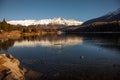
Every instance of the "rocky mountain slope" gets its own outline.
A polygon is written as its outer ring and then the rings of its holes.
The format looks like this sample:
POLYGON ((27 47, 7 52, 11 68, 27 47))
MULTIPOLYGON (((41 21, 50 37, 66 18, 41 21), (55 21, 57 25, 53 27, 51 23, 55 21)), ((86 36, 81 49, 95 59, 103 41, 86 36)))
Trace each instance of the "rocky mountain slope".
POLYGON ((89 20, 83 23, 83 25, 86 25, 91 24, 95 22, 107 22, 116 21, 120 20, 120 8, 116 10, 105 15, 94 19, 89 20))

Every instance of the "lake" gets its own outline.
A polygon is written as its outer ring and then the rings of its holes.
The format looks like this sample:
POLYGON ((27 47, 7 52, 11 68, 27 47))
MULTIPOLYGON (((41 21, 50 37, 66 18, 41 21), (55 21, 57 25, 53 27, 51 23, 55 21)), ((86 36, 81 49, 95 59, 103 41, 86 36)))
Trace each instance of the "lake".
POLYGON ((32 79, 30 80, 120 80, 120 37, 116 36, 89 36, 77 35, 73 34, 69 35, 64 34, 62 35, 46 35, 27 37, 23 37, 20 39, 13 40, 11 39, 0 40, 0 52, 2 53, 11 54, 16 58, 20 60, 21 66, 22 66, 28 69, 42 73, 44 75, 40 78, 32 79))

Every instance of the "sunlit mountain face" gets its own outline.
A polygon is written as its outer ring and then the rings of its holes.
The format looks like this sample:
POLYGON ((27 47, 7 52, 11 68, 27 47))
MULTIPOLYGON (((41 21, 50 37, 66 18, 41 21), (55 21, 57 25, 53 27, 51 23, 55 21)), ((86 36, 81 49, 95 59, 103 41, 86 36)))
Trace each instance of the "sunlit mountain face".
POLYGON ((15 41, 14 46, 15 47, 35 47, 39 46, 46 47, 54 47, 59 48, 69 46, 80 44, 82 44, 83 40, 83 38, 82 37, 78 37, 72 36, 73 37, 68 36, 68 37, 61 36, 58 36, 54 37, 48 37, 44 38, 46 37, 34 40, 29 40, 15 41))
POLYGON ((7 21, 8 23, 14 25, 19 25, 17 24, 25 26, 34 25, 51 25, 49 24, 60 25, 70 26, 73 25, 81 25, 83 22, 72 19, 66 19, 59 17, 58 18, 48 19, 34 20, 15 20, 7 21))

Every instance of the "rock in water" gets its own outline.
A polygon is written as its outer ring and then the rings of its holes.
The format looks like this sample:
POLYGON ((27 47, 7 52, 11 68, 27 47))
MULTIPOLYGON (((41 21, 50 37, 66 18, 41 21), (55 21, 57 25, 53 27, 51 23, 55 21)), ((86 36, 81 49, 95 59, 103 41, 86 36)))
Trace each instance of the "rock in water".
POLYGON ((86 57, 84 56, 80 56, 80 59, 84 59, 86 57))
POLYGON ((23 70, 19 67, 20 65, 20 64, 19 60, 15 58, 11 55, 5 54, 0 54, 0 80, 25 80, 24 73, 25 75, 25 70, 23 70))

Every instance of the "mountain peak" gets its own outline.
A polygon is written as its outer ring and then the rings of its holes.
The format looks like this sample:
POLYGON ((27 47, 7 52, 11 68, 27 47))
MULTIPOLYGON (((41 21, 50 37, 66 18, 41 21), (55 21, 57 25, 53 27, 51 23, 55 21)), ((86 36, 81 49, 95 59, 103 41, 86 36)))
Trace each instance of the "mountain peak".
POLYGON ((120 13, 120 8, 119 8, 112 13, 115 15, 116 15, 120 13))
POLYGON ((9 23, 14 25, 18 25, 18 24, 26 26, 33 25, 50 25, 48 24, 62 25, 68 26, 75 25, 81 25, 82 23, 82 22, 74 20, 68 19, 69 20, 59 17, 51 19, 34 20, 18 20, 6 21, 9 23))
POLYGON ((64 18, 60 17, 57 17, 52 19, 56 20, 64 20, 64 18))
POLYGON ((120 8, 119 8, 116 10, 108 13, 108 14, 101 16, 100 17, 89 20, 83 23, 83 25, 87 25, 95 22, 107 22, 116 21, 120 20, 120 8))
POLYGON ((120 8, 118 8, 118 9, 112 12, 107 13, 105 16, 108 15, 116 15, 120 13, 120 8))

